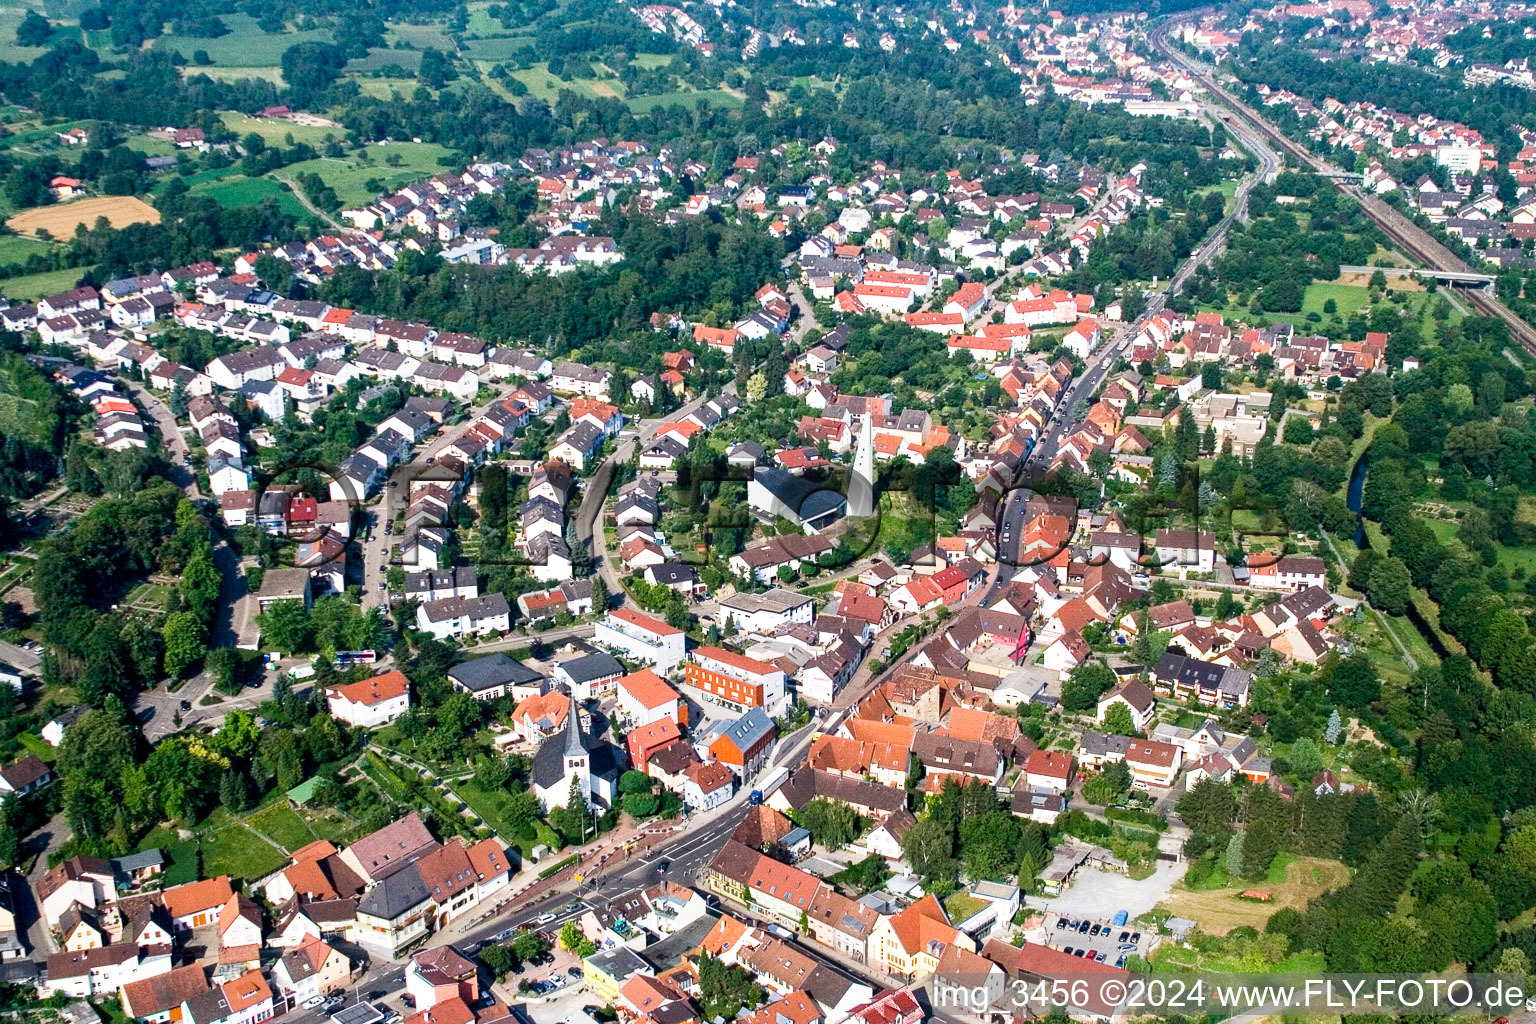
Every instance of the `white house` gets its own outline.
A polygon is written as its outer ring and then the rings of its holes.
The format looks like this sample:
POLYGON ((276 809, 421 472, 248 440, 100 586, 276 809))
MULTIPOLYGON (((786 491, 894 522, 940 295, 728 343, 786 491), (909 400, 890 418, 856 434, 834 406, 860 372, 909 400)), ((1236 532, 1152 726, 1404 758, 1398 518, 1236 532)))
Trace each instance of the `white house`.
POLYGON ((1061 343, 1081 359, 1087 359, 1098 345, 1101 337, 1100 328, 1096 321, 1089 317, 1079 321, 1075 327, 1064 336, 1061 343))
POLYGON ((662 621, 628 609, 614 609, 595 625, 593 639, 597 643, 654 666, 656 671, 664 675, 672 672, 683 662, 685 654, 685 636, 682 630, 673 627, 662 621))
POLYGON ((403 714, 410 706, 409 680, 398 670, 393 670, 360 682, 330 688, 327 694, 329 711, 333 716, 354 727, 369 728, 386 724, 403 714))
POLYGON ((760 594, 739 592, 719 600, 721 622, 732 621, 739 631, 750 634, 768 634, 783 626, 799 623, 809 625, 814 617, 814 601, 810 596, 775 587, 760 594))

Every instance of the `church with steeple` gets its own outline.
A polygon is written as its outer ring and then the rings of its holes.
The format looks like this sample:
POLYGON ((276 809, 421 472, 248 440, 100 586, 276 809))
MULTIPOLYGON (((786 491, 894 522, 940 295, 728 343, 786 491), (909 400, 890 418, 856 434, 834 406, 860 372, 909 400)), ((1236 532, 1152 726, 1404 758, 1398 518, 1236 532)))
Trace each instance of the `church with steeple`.
POLYGON ((579 708, 573 696, 568 704, 566 720, 561 731, 544 739, 534 757, 531 774, 532 787, 546 812, 568 804, 572 779, 590 806, 592 802, 591 772, 593 755, 581 724, 579 708))
POLYGON ((534 757, 530 777, 531 787, 546 812, 569 804, 572 780, 589 806, 611 806, 617 795, 617 780, 623 769, 623 754, 615 745, 605 740, 593 740, 582 727, 580 706, 573 697, 569 697, 565 722, 561 730, 543 740, 534 757))

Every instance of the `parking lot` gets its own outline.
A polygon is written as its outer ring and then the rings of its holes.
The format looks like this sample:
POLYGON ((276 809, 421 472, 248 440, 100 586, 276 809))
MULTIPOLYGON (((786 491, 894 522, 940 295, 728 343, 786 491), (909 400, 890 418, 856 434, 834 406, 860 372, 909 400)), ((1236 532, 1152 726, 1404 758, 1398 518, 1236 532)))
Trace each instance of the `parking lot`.
POLYGON ((1046 945, 1101 963, 1122 967, 1130 955, 1147 956, 1155 943, 1156 933, 1128 919, 1121 925, 1067 915, 1051 915, 1046 922, 1046 945))
MULTIPOLYGON (((508 974, 500 986, 506 992, 504 997, 512 1000, 555 1001, 584 991, 584 980, 581 962, 574 954, 560 948, 557 943, 558 934, 549 928, 542 928, 539 933, 549 945, 548 951, 532 961, 524 962, 521 971, 508 974), (526 996, 517 994, 519 982, 528 982, 529 990, 526 996)), ((488 942, 509 943, 515 934, 513 930, 509 929, 488 942)), ((537 924, 544 925, 552 924, 541 919, 537 924)), ((471 951, 478 952, 478 947, 471 947, 471 951)))

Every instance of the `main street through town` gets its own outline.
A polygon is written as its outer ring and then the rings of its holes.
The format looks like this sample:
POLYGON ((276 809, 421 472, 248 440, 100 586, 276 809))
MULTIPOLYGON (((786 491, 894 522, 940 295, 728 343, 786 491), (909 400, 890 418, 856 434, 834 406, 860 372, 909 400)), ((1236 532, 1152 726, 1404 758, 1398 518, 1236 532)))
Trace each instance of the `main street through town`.
MULTIPOLYGON (((748 778, 730 804, 686 822, 675 838, 655 845, 642 854, 540 894, 536 903, 517 897, 487 916, 451 924, 434 936, 433 943, 448 942, 469 949, 536 921, 551 930, 633 888, 666 878, 699 885, 706 868, 747 814, 753 780, 748 778)), ((1231 225, 1246 216, 1248 194, 1255 184, 1272 176, 1280 160, 1255 134, 1227 125, 1233 137, 1257 157, 1260 167, 1240 184, 1231 210, 1161 290, 1151 295, 1138 319, 1119 328, 1071 384, 1027 462, 1034 479, 1050 465, 1066 432, 1074 425, 1073 408, 1095 392, 1127 343, 1162 309, 1190 274, 1221 251, 1231 225)), ((700 396, 665 418, 645 420, 622 434, 616 447, 588 480, 575 518, 579 538, 586 543, 613 595, 624 593, 610 564, 600 516, 615 472, 653 440, 662 423, 684 417, 704 403, 700 396)), ((408 500, 409 480, 419 475, 451 438, 443 435, 393 472, 378 506, 379 529, 361 541, 365 553, 364 600, 369 605, 380 602, 376 581, 382 580, 393 538, 382 534, 382 525, 391 522, 396 503, 408 500)), ((1011 579, 1023 532, 1025 491, 1015 491, 1005 502, 999 524, 999 564, 982 602, 1011 579)), ((353 982, 354 998, 374 997, 387 1003, 403 988, 403 961, 375 960, 353 982)), ((781 739, 769 764, 793 769, 801 765, 814 734, 836 723, 813 721, 794 734, 781 739)), ((862 671, 837 703, 844 713, 916 654, 916 647, 877 674, 862 671)), ((814 324, 814 310, 796 286, 791 297, 800 314, 792 338, 799 341, 814 324)), ((297 1024, 322 1024, 326 1015, 322 1009, 289 1013, 297 1024)), ((155 416, 174 452, 180 439, 172 419, 168 425, 155 416)), ((590 633, 590 625, 541 635, 550 640, 590 633)), ((259 693, 209 711, 220 716, 227 707, 257 702, 259 693)), ((515 637, 486 647, 522 646, 527 638, 515 637)), ((1013 276, 1005 274, 988 285, 989 296, 1013 276)))
MULTIPOLYGON (((779 740, 768 763, 756 774, 747 778, 731 801, 717 809, 684 820, 676 838, 614 865, 540 893, 535 903, 516 898, 491 913, 452 923, 432 935, 430 945, 452 944, 461 950, 475 949, 485 942, 502 940, 515 930, 536 925, 543 931, 557 932, 564 923, 603 906, 624 893, 665 880, 703 887, 703 872, 744 819, 750 807, 752 786, 777 767, 795 768, 802 764, 820 725, 815 720, 779 740)), ((394 1005, 404 986, 404 961, 377 958, 354 977, 348 991, 349 999, 394 1005)), ((319 1008, 311 1010, 294 1009, 284 1018, 297 1024, 326 1024, 330 1010, 319 1008)))

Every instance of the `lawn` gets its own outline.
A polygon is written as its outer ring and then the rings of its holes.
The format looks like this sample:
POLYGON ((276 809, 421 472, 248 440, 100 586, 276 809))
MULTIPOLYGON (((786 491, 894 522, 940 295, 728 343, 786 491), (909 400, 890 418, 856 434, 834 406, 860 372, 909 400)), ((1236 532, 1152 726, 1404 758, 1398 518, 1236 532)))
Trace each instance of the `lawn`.
POLYGON ((344 845, 356 836, 358 830, 357 823, 347 818, 340 812, 333 809, 319 809, 312 811, 305 810, 312 817, 307 823, 310 830, 316 838, 329 840, 339 847, 344 845))
POLYGON ((199 880, 199 864, 198 845, 195 839, 179 841, 169 845, 150 844, 147 837, 143 849, 161 848, 168 862, 163 873, 163 887, 169 887, 199 880))
POLYGON ((45 254, 53 248, 51 244, 40 240, 18 236, 0 236, 0 264, 21 263, 34 254, 45 254))
POLYGON ((346 132, 344 128, 296 124, 288 120, 250 117, 242 113, 230 111, 221 114, 221 118, 229 130, 242 137, 252 133, 260 135, 267 144, 273 146, 287 146, 290 140, 316 145, 327 140, 345 138, 346 132))
POLYGON ((246 820, 250 826, 282 846, 291 853, 296 850, 311 843, 316 838, 304 820, 284 801, 278 801, 250 815, 246 820))
POLYGON ((165 139, 151 138, 147 135, 137 134, 124 139, 124 145, 128 148, 147 157, 154 156, 174 155, 177 151, 173 143, 165 139))
POLYGON ((471 778, 452 783, 453 791, 491 828, 509 842, 515 841, 514 830, 504 815, 507 802, 507 793, 503 791, 486 790, 477 785, 471 778))
POLYGON ((14 300, 32 301, 42 297, 71 289, 77 286, 81 278, 91 268, 72 268, 0 280, 0 293, 14 300))
POLYGON ((205 50, 214 67, 274 67, 280 65, 282 55, 288 48, 303 42, 334 42, 330 29, 269 34, 261 30, 255 19, 245 14, 221 14, 221 19, 230 32, 217 38, 204 38, 174 35, 162 36, 154 41, 154 48, 165 52, 178 51, 189 60, 197 50, 205 50))
POLYGON ((1270 915, 1283 907, 1304 907, 1309 900, 1348 881, 1349 869, 1337 861, 1315 858, 1298 858, 1283 865, 1283 878, 1270 878, 1255 884, 1235 883, 1230 887, 1196 892, 1178 886, 1161 904, 1178 916, 1194 920, 1209 934, 1224 935, 1237 927, 1250 926, 1262 931, 1270 915), (1249 888, 1256 888, 1270 893, 1274 900, 1268 904, 1237 899, 1237 893, 1249 888))
POLYGON ((321 158, 289 165, 279 172, 284 178, 295 179, 301 174, 312 173, 319 175, 336 192, 344 207, 364 205, 378 196, 401 186, 442 172, 445 168, 438 160, 453 153, 447 147, 429 143, 369 144, 363 158, 352 156, 337 159, 321 158), (391 167, 386 161, 397 157, 399 163, 391 167), (369 181, 376 181, 379 187, 369 188, 369 181))
POLYGON ((742 106, 742 100, 733 94, 721 89, 694 91, 676 91, 648 96, 631 97, 627 102, 632 112, 638 114, 644 114, 655 108, 679 104, 690 110, 695 108, 700 101, 706 101, 712 107, 738 108, 742 106))
POLYGON ((287 858, 270 844, 242 824, 235 824, 204 835, 201 850, 203 878, 225 875, 247 881, 254 881, 282 868, 287 862, 287 858))
MULTIPOLYGON (((1495 544, 1498 561, 1508 571, 1521 566, 1528 575, 1536 574, 1536 547, 1509 547, 1499 544, 1495 544)), ((1421 517, 1422 521, 1428 526, 1442 544, 1447 543, 1457 535, 1458 523, 1438 518, 1421 517)))
POLYGON ((670 65, 675 56, 668 54, 646 54, 642 53, 635 56, 630 63, 643 69, 652 70, 670 65))
POLYGON ((301 219, 310 215, 294 195, 277 181, 269 178, 249 178, 242 176, 234 176, 223 180, 212 181, 193 187, 190 192, 209 196, 226 208, 235 208, 254 205, 268 198, 276 199, 280 210, 285 213, 301 219))

